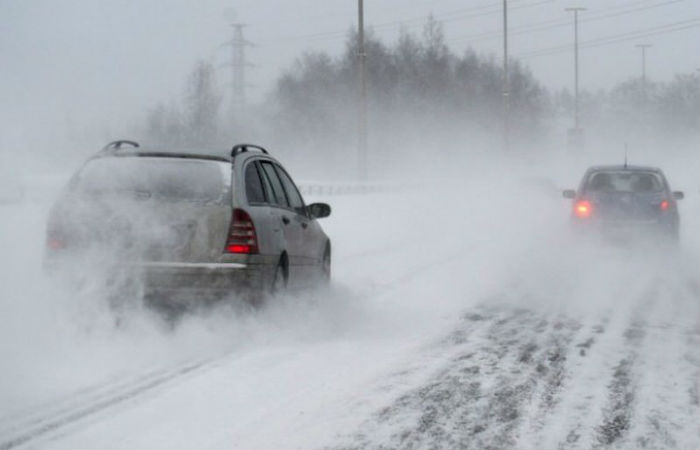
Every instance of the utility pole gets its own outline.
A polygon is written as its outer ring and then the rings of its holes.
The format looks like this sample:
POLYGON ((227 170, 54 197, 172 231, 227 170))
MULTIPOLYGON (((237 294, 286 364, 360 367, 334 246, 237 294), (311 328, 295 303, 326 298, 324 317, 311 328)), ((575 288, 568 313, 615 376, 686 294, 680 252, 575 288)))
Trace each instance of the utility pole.
POLYGON ((244 38, 243 29, 246 25, 241 23, 233 23, 233 38, 229 43, 232 49, 232 55, 231 65, 232 73, 231 86, 232 90, 231 101, 231 112, 235 118, 239 118, 243 116, 247 102, 246 95, 246 68, 253 66, 247 61, 245 51, 246 47, 251 47, 255 45, 244 38))
POLYGON ((574 12, 574 68, 575 78, 574 101, 574 128, 569 130, 569 143, 580 150, 583 145, 583 131, 579 125, 579 69, 578 46, 578 15, 579 11, 585 11, 587 8, 579 7, 571 7, 564 10, 568 12, 574 12))
POLYGON ((508 38, 507 15, 507 0, 503 0, 503 84, 502 88, 503 104, 503 128, 504 148, 505 152, 509 151, 510 137, 510 86, 509 77, 508 54, 508 38))
POLYGON ((358 178, 366 181, 368 169, 367 165, 368 151, 367 120, 367 90, 366 67, 366 56, 364 38, 364 17, 363 0, 358 0, 358 49, 357 53, 359 70, 359 92, 358 119, 358 178))
POLYGON ((642 53, 642 79, 641 77, 642 85, 642 92, 645 103, 646 103, 647 93, 646 69, 646 49, 653 46, 650 44, 638 44, 634 46, 641 49, 642 53))
MULTIPOLYGON (((700 83, 700 68, 698 68, 697 67, 696 72, 698 76, 698 80, 700 83)), ((698 125, 700 129, 700 114, 698 117, 699 121, 698 125)), ((698 86, 699 91, 700 90, 700 86, 698 86)))

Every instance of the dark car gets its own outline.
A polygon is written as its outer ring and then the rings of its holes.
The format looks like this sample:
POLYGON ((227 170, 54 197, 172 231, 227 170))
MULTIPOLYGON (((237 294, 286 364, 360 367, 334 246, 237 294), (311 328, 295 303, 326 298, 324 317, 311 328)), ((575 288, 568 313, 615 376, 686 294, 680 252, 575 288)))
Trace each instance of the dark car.
POLYGON ((47 229, 46 267, 90 276, 97 271, 109 274, 106 278, 136 280, 146 294, 163 294, 167 300, 183 294, 190 299, 204 298, 206 294, 227 294, 236 291, 255 294, 251 298, 259 299, 259 293, 274 291, 287 286, 305 286, 330 278, 331 242, 315 219, 330 215, 330 206, 322 203, 306 205, 288 172, 263 147, 247 144, 236 145, 230 150, 144 148, 131 141, 117 141, 110 144, 86 162, 71 179, 65 191, 50 213, 47 229))
POLYGON ((677 240, 679 231, 679 215, 676 201, 683 198, 683 192, 671 190, 666 178, 660 168, 628 165, 597 166, 589 168, 585 173, 577 191, 571 190, 563 190, 563 197, 573 199, 571 219, 577 229, 594 230, 619 236, 643 233, 661 234, 677 240))

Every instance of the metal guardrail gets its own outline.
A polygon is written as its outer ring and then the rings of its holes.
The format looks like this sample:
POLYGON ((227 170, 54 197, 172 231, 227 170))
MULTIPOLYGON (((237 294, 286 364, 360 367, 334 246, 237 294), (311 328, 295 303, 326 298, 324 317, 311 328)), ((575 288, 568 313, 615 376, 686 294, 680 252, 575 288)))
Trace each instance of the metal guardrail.
POLYGON ((298 187, 303 195, 360 195, 393 192, 404 190, 406 186, 401 184, 391 183, 341 183, 307 182, 299 182, 298 187))

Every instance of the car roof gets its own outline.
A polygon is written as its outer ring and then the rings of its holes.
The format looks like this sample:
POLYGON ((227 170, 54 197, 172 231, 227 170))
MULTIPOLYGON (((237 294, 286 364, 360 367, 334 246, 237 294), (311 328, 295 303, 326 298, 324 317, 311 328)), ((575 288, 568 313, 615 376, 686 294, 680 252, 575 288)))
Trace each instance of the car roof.
POLYGON ((186 148, 158 147, 140 147, 136 148, 109 150, 99 152, 95 157, 126 157, 130 156, 135 157, 170 157, 181 158, 204 159, 225 161, 229 162, 233 159, 230 154, 230 151, 227 152, 220 149, 186 148))
POLYGON ((599 165, 597 166, 591 166, 587 171, 587 173, 593 172, 610 171, 648 171, 662 173, 661 169, 657 167, 648 166, 626 165, 599 165))
POLYGON ((120 145, 114 147, 110 144, 96 154, 92 158, 111 157, 164 157, 194 159, 201 159, 228 162, 233 162, 236 156, 242 156, 258 155, 267 157, 272 159, 267 152, 254 153, 248 152, 248 147, 260 148, 256 146, 245 144, 240 144, 245 150, 234 154, 234 149, 239 146, 232 148, 222 148, 198 146, 135 146, 123 147, 120 145))

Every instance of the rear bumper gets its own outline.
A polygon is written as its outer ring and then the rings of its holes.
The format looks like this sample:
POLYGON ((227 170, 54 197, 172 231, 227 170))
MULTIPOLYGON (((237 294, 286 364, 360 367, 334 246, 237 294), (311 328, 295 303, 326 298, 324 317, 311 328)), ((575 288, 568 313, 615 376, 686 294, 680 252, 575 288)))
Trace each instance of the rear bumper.
POLYGON ((136 286, 144 295, 163 294, 170 296, 177 294, 191 295, 210 294, 224 295, 237 292, 262 289, 268 271, 264 265, 258 264, 228 263, 149 262, 112 263, 97 266, 87 261, 82 261, 71 258, 51 258, 44 261, 44 271, 78 286, 88 283, 94 284, 96 282, 107 287, 119 288, 126 285, 136 286))
POLYGON ((605 237, 618 238, 641 238, 657 236, 665 236, 676 237, 678 234, 678 221, 671 218, 666 218, 650 220, 585 220, 574 218, 572 222, 574 229, 582 232, 599 234, 605 237))
POLYGON ((258 288, 262 286, 261 273, 263 267, 234 263, 138 263, 122 268, 141 284, 147 293, 158 292, 219 292, 224 293, 241 290, 258 288))

